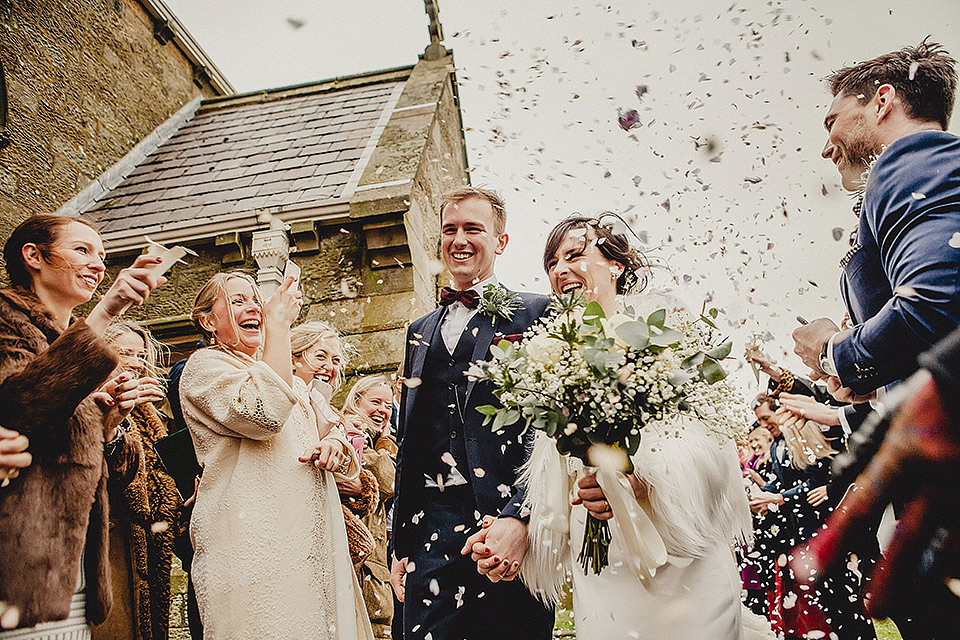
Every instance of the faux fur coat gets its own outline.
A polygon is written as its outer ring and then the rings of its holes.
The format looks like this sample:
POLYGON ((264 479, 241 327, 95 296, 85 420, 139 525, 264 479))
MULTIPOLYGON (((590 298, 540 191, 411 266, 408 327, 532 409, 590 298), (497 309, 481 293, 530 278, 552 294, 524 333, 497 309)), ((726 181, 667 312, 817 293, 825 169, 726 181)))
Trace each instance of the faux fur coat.
POLYGON ((129 485, 117 487, 113 481, 109 482, 111 511, 111 560, 113 591, 115 607, 105 623, 93 629, 93 639, 111 640, 122 637, 132 640, 165 640, 169 634, 170 578, 174 540, 184 533, 189 523, 189 509, 183 508, 174 479, 165 472, 154 447, 157 440, 167 435, 167 426, 152 404, 135 407, 129 417, 130 435, 142 445, 143 459, 129 485), (132 612, 135 628, 130 628, 131 622, 126 614, 132 612), (112 550, 114 544, 126 554, 112 550))
MULTIPOLYGON (((111 604, 108 555, 108 468, 104 453, 103 412, 89 395, 107 380, 117 361, 112 348, 89 329, 83 320, 76 321, 61 335, 40 300, 29 290, 17 288, 0 290, 0 404, 3 408, 2 424, 28 436, 34 462, 0 492, 0 599, 20 609, 20 627, 67 617, 83 559, 87 583, 86 595, 87 617, 93 624, 104 620, 111 604)), ((128 478, 139 463, 140 449, 124 435, 114 457, 116 476, 128 478)))

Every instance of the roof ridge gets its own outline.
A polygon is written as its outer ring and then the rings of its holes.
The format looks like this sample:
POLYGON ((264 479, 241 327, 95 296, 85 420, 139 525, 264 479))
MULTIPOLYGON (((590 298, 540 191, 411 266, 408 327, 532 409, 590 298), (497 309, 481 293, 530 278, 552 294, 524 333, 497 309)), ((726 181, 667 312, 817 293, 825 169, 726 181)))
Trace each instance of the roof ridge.
POLYGON ((320 93, 333 92, 350 88, 398 81, 407 79, 414 69, 414 65, 405 65, 376 71, 346 75, 315 81, 268 89, 258 90, 226 96, 218 96, 205 99, 200 107, 201 112, 249 104, 276 101, 320 93))

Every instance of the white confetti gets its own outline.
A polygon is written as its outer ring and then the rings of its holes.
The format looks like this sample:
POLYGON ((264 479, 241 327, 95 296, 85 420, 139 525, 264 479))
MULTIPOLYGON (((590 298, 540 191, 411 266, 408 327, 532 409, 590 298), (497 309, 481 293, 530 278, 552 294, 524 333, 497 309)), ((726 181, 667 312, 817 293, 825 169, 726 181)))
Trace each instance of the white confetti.
POLYGON ((430 580, 428 586, 429 590, 434 596, 438 596, 440 592, 440 588, 437 580, 435 578, 430 580))
MULTIPOLYGON (((0 629, 14 629, 19 625, 20 617, 20 612, 18 607, 10 605, 0 613, 0 629)), ((0 603, 0 605, 6 606, 6 603, 0 603)))
POLYGON ((953 248, 960 248, 960 232, 955 232, 951 237, 949 241, 948 240, 948 245, 953 248))
POLYGON ((922 200, 926 198, 924 194, 916 192, 912 192, 912 197, 916 200, 922 200))

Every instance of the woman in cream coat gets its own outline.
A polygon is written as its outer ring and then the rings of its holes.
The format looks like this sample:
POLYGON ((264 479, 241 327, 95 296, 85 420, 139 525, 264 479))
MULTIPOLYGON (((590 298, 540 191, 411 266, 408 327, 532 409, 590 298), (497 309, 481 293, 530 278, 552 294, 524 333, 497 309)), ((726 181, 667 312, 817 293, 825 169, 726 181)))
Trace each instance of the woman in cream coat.
POLYGON ((328 415, 291 371, 290 326, 300 311, 301 298, 290 277, 264 305, 252 278, 242 273, 216 274, 199 292, 191 317, 212 345, 193 354, 184 368, 180 389, 185 418, 204 472, 191 522, 191 536, 195 549, 193 571, 205 638, 318 638, 334 640, 371 637, 369 622, 357 615, 359 588, 349 557, 336 480, 356 478, 360 470, 356 456, 339 427, 317 415, 328 415))

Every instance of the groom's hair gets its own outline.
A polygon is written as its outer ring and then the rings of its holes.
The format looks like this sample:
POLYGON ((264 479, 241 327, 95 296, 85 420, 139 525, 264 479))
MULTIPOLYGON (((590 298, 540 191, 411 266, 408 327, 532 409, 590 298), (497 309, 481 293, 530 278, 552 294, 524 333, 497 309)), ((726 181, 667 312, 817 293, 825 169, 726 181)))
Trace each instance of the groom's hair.
POLYGON ((913 119, 925 122, 937 122, 946 131, 953 109, 957 81, 956 62, 940 44, 928 41, 929 37, 915 47, 907 47, 837 71, 827 77, 832 95, 852 95, 857 97, 861 105, 873 98, 879 86, 886 84, 892 85, 901 99, 907 115, 913 119))
POLYGON ((488 201, 493 209, 494 219, 494 232, 499 236, 505 232, 506 218, 505 203, 499 194, 492 190, 480 187, 462 186, 447 192, 442 195, 439 209, 441 218, 446 207, 452 204, 457 204, 470 198, 478 198, 488 201))

